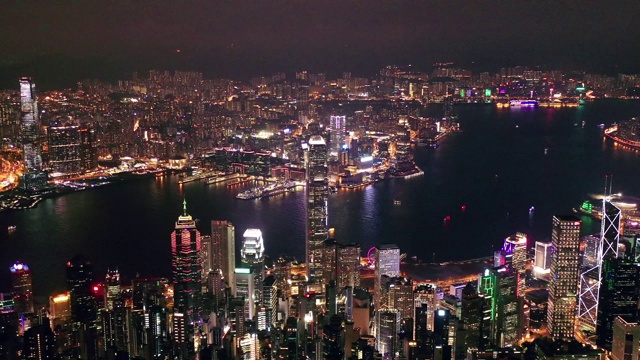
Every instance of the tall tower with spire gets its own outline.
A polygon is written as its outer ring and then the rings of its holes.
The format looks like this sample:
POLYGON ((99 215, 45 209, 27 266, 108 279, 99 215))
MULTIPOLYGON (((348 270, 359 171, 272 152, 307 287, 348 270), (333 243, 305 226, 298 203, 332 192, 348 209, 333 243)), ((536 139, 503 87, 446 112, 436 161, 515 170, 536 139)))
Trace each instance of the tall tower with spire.
POLYGON ((195 324, 198 324, 200 314, 202 306, 202 267, 200 254, 201 248, 201 234, 196 228, 196 222, 187 212, 186 198, 183 202, 183 213, 178 218, 174 230, 171 234, 171 240, 172 262, 174 293, 173 320, 173 339, 176 355, 181 358, 191 358, 194 348, 195 324))

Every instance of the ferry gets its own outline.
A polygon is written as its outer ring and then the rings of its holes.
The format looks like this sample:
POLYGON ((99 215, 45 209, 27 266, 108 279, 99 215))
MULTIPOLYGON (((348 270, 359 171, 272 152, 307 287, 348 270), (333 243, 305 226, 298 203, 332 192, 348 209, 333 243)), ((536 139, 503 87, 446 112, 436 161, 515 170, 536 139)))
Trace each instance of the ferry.
POLYGON ((256 187, 249 190, 243 191, 237 194, 236 198, 246 200, 268 197, 281 194, 285 192, 293 190, 297 185, 294 181, 279 181, 278 182, 265 186, 256 187))

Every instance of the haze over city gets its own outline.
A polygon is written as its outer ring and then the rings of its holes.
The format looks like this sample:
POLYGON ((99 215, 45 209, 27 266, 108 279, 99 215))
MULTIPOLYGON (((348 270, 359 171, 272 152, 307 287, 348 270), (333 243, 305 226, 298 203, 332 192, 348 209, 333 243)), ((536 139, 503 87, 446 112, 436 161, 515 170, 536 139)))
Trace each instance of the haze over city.
POLYGON ((72 86, 78 79, 93 78, 112 80, 126 78, 131 72, 157 69, 202 71, 209 77, 245 78, 275 71, 297 71, 303 69, 334 74, 344 71, 352 71, 360 76, 370 75, 386 64, 413 64, 418 68, 428 68, 432 63, 451 61, 474 70, 489 70, 518 65, 559 67, 568 70, 583 70, 609 73, 638 71, 640 36, 636 21, 640 13, 636 2, 572 1, 501 2, 489 1, 324 1, 226 2, 204 1, 177 2, 161 1, 72 2, 60 1, 5 3, 0 14, 0 47, 5 50, 0 58, 0 86, 7 87, 15 77, 27 74, 39 78, 42 88, 72 86))

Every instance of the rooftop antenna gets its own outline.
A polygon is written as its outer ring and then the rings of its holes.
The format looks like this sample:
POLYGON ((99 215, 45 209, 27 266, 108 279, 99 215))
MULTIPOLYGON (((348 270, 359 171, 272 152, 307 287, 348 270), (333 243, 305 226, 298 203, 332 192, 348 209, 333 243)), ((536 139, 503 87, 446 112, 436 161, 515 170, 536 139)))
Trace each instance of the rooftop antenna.
POLYGON ((187 211, 186 208, 187 210, 186 194, 183 198, 183 215, 186 216, 187 216, 187 211))

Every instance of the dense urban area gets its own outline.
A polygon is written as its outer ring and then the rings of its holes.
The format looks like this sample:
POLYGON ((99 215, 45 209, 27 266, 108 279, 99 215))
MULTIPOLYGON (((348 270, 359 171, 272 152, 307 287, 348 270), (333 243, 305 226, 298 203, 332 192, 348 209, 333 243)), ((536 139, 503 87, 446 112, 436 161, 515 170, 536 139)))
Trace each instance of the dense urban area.
MULTIPOLYGON (((237 202, 276 196, 291 191, 305 192, 305 258, 268 257, 261 229, 237 229, 227 218, 195 220, 185 199, 171 231, 158 246, 171 247, 171 278, 123 276, 116 267, 105 274, 93 271, 92 260, 79 255, 59 262, 66 265, 66 292, 34 295, 30 266, 17 258, 11 269, 11 288, 0 294, 0 359, 386 359, 538 359, 629 360, 640 355, 640 243, 640 212, 622 196, 612 193, 610 179, 604 193, 592 201, 550 219, 550 241, 533 241, 521 231, 505 238, 502 248, 480 259, 428 264, 390 243, 367 249, 355 242, 339 242, 327 220, 331 192, 358 191, 379 182, 423 176, 424 172, 414 161, 415 149, 436 147, 462 130, 455 109, 470 104, 506 111, 525 108, 577 108, 605 98, 636 99, 640 96, 640 75, 604 75, 523 67, 503 68, 497 73, 473 73, 450 63, 436 63, 428 73, 410 66, 387 66, 368 79, 347 72, 332 80, 326 74, 303 71, 256 77, 247 82, 224 79, 204 79, 200 72, 152 71, 112 84, 95 80, 80 81, 75 89, 37 91, 37 78, 16 78, 16 88, 0 92, 0 212, 28 211, 43 200, 144 177, 178 176, 180 185, 192 182, 233 185, 250 184, 252 188, 236 192, 237 202), (582 216, 602 221, 600 233, 581 236, 582 216)), ((619 146, 640 150, 637 117, 603 130, 619 146)), ((10 239, 15 226, 0 231, 10 239)))

